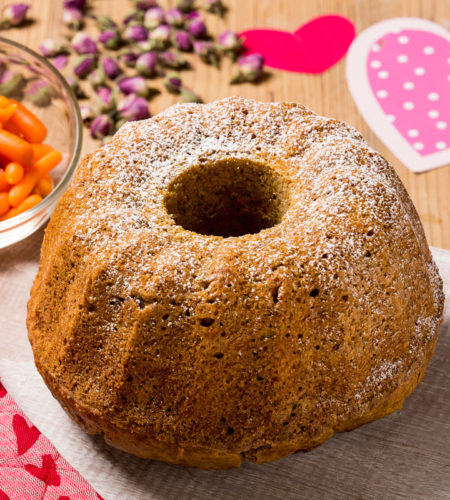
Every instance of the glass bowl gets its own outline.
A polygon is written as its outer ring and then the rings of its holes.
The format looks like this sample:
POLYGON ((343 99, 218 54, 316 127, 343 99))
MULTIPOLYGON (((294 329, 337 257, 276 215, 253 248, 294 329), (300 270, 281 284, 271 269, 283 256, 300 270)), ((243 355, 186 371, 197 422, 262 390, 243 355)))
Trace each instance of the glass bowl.
POLYGON ((23 213, 4 221, 0 221, 0 248, 13 244, 25 238, 34 232, 48 220, 59 199, 66 190, 74 174, 80 155, 82 143, 82 121, 77 101, 73 92, 62 76, 53 66, 37 53, 15 42, 0 37, 0 72, 9 71, 20 76, 14 77, 20 81, 7 96, 21 102, 41 120, 47 128, 48 132, 44 142, 59 150, 63 155, 63 160, 50 174, 53 179, 54 187, 53 191, 34 207, 23 213), (32 89, 45 84, 46 91, 44 98, 40 99, 33 98, 32 89))

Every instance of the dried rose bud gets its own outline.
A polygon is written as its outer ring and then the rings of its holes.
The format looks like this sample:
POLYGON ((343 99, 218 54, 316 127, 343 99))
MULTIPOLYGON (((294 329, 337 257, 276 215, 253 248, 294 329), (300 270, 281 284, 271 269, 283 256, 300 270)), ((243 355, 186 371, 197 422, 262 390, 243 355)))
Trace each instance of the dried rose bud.
POLYGON ((215 48, 213 43, 208 41, 201 41, 195 40, 193 43, 194 52, 199 56, 202 61, 208 64, 215 65, 213 66, 218 67, 220 62, 220 55, 215 48))
POLYGON ((188 12, 192 10, 193 8, 194 0, 177 0, 176 5, 177 8, 183 12, 188 12))
POLYGON ((157 7, 159 5, 158 4, 157 0, 135 0, 135 5, 136 9, 144 10, 145 11, 153 7, 157 7))
POLYGON ((190 35, 186 31, 182 30, 178 31, 177 31, 174 37, 173 41, 175 46, 179 49, 183 51, 191 51, 192 49, 192 43, 190 35))
POLYGON ((170 72, 165 78, 163 83, 168 92, 176 94, 180 93, 182 86, 182 82, 179 73, 174 72, 170 72))
POLYGON ((98 111, 101 113, 109 112, 115 109, 116 103, 115 97, 113 91, 109 88, 104 86, 100 87, 96 90, 96 99, 98 111))
POLYGON ((196 103, 201 103, 202 101, 201 97, 199 96, 189 89, 182 87, 181 90, 181 94, 182 102, 187 103, 191 103, 189 102, 196 103))
POLYGON ((141 53, 151 51, 153 47, 154 44, 149 40, 143 40, 145 41, 140 41, 135 44, 141 53))
POLYGON ((90 54, 86 54, 79 57, 75 62, 73 70, 74 75, 80 78, 86 77, 94 68, 96 63, 96 59, 94 55, 90 54))
POLYGON ((195 38, 204 38, 207 33, 207 29, 205 23, 201 20, 194 19, 189 23, 188 28, 188 32, 195 38))
POLYGON ((141 25, 138 24, 134 25, 128 25, 123 34, 124 39, 130 42, 135 42, 147 40, 148 34, 147 29, 141 25))
POLYGON ((122 20, 122 24, 127 25, 132 22, 142 23, 144 19, 144 11, 140 10, 136 10, 127 14, 125 18, 122 20))
POLYGON ((88 78, 93 88, 95 89, 99 87, 104 86, 106 83, 106 75, 102 65, 100 64, 97 68, 90 72, 88 78))
POLYGON ((90 123, 93 119, 95 115, 93 109, 90 105, 84 103, 79 105, 81 117, 84 123, 90 123))
POLYGON ((162 24, 150 32, 149 39, 152 45, 152 49, 161 50, 165 48, 169 43, 171 34, 171 30, 169 26, 164 24, 162 24))
POLYGON ((188 21, 197 20, 202 20, 202 14, 196 10, 192 10, 186 14, 186 18, 188 21))
POLYGON ((35 105, 41 107, 48 106, 51 102, 53 97, 56 97, 56 92, 53 86, 50 85, 47 81, 43 80, 36 80, 31 82, 28 86, 26 90, 26 98, 35 105))
POLYGON ((205 2, 203 6, 203 9, 208 12, 218 15, 222 18, 226 12, 226 8, 223 4, 222 0, 205 0, 205 2))
POLYGON ((63 54, 61 54, 56 56, 55 56, 53 60, 52 61, 53 64, 56 69, 60 70, 64 69, 68 62, 68 56, 63 54))
POLYGON ((172 51, 165 51, 160 54, 160 61, 163 66, 175 69, 180 69, 186 66, 187 62, 179 53, 172 51))
POLYGON ((117 23, 110 18, 106 16, 102 15, 100 15, 95 18, 98 29, 103 32, 103 31, 108 30, 114 30, 118 29, 117 23))
POLYGON ((118 75, 122 73, 122 71, 119 65, 115 59, 107 57, 103 57, 101 61, 102 66, 105 73, 108 78, 113 79, 117 77, 118 75))
POLYGON ((86 2, 86 0, 64 0, 63 6, 65 7, 63 8, 74 8, 79 10, 83 10, 85 6, 86 2))
POLYGON ((45 39, 39 46, 39 50, 41 54, 45 57, 53 57, 60 54, 66 54, 68 51, 66 45, 61 42, 50 39, 45 39))
POLYGON ((101 114, 95 118, 92 122, 90 129, 90 133, 92 138, 98 139, 102 139, 106 136, 110 135, 113 131, 114 123, 111 117, 105 114, 101 114))
POLYGON ((256 82, 263 76, 264 72, 264 57, 258 53, 254 53, 249 55, 238 58, 239 73, 232 79, 232 83, 252 82, 256 82))
POLYGON ((138 50, 132 49, 126 49, 125 51, 121 53, 120 58, 123 63, 128 67, 135 67, 136 62, 140 54, 138 50))
POLYGON ((128 94, 119 104, 117 108, 118 113, 121 118, 127 121, 133 121, 145 119, 150 117, 149 109, 147 100, 142 97, 138 96, 134 94, 128 94))
POLYGON ((165 15, 163 9, 159 7, 149 8, 145 13, 144 22, 144 26, 148 29, 153 29, 155 28, 164 22, 165 15))
POLYGON ((149 89, 146 82, 145 78, 138 76, 133 77, 124 77, 118 81, 118 87, 123 93, 127 95, 133 93, 145 97, 149 95, 149 89))
POLYGON ((167 10, 166 15, 165 13, 165 18, 168 24, 177 27, 183 26, 184 22, 184 15, 182 11, 178 9, 174 8, 167 10))
POLYGON ((22 94, 22 90, 26 83, 25 79, 23 78, 21 74, 7 70, 0 76, 0 95, 3 95, 7 97, 18 96, 22 94))
POLYGON ((158 59, 158 55, 154 52, 150 51, 142 54, 139 56, 136 62, 136 68, 140 75, 147 77, 155 76, 158 59))
POLYGON ((3 11, 2 23, 2 27, 16 26, 20 26, 25 22, 28 10, 30 6, 24 3, 14 4, 5 7, 3 11))
POLYGON ((64 24, 70 28, 75 30, 79 30, 83 24, 83 16, 80 10, 73 8, 65 8, 63 11, 63 16, 62 16, 64 24))
POLYGON ((221 50, 228 53, 236 53, 240 51, 242 47, 242 40, 237 34, 237 33, 231 30, 227 30, 218 36, 218 43, 221 50))
POLYGON ((83 32, 76 33, 71 42, 71 47, 79 54, 95 54, 97 51, 97 45, 93 39, 90 36, 83 32))
POLYGON ((107 29, 100 33, 98 40, 108 49, 115 50, 119 48, 122 42, 120 34, 116 29, 107 29))

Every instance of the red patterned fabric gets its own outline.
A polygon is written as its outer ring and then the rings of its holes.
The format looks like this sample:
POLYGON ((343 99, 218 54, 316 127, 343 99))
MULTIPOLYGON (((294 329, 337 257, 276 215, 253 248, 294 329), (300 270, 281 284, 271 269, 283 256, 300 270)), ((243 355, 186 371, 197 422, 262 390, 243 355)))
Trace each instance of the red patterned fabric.
POLYGON ((97 500, 101 498, 87 481, 62 457, 46 437, 30 422, 7 392, 0 381, 0 500, 97 500))

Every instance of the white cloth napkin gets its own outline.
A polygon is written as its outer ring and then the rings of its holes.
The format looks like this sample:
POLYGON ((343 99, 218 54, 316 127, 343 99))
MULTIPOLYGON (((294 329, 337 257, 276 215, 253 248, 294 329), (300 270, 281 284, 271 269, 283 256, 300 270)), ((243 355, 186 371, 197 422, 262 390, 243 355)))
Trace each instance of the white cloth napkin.
POLYGON ((311 453, 296 455, 263 465, 245 464, 239 469, 228 471, 200 471, 137 458, 109 447, 101 437, 89 437, 74 424, 53 398, 35 369, 25 327, 26 307, 30 287, 37 269, 38 256, 42 232, 38 233, 25 242, 0 252, 0 376, 7 390, 30 419, 52 442, 60 452, 93 486, 106 499, 271 499, 406 498, 413 499, 450 499, 450 348, 450 252, 433 248, 433 253, 445 282, 447 301, 445 319, 436 351, 423 382, 407 400, 403 409, 390 416, 362 427, 352 432, 337 435, 311 453))

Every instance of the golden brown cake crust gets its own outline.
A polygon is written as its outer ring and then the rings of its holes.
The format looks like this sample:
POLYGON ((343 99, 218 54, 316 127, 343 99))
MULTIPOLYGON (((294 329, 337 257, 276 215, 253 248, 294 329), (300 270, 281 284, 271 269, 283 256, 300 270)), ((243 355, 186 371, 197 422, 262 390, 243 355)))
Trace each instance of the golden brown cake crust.
POLYGON ((55 397, 88 433, 103 433, 108 443, 137 455, 202 468, 238 467, 242 460, 262 462, 317 446, 336 432, 347 430, 395 411, 421 380, 436 343, 443 307, 442 285, 415 209, 392 167, 347 124, 318 116, 295 103, 262 103, 234 97, 206 105, 177 105, 151 119, 124 125, 109 144, 83 159, 72 184, 52 216, 43 243, 40 266, 29 300, 27 325, 37 367, 55 397))

